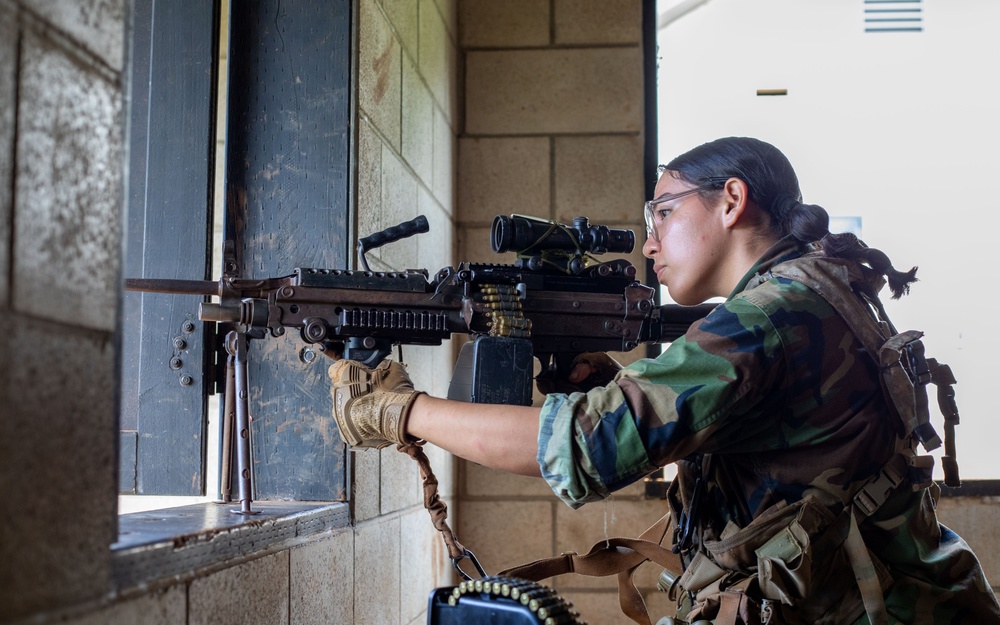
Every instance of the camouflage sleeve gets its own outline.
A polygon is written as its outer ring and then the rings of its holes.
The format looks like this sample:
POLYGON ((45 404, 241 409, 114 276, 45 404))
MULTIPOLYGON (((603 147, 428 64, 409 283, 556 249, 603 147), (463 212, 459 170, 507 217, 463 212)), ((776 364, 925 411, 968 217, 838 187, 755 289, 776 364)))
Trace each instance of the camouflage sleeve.
POLYGON ((694 452, 733 443, 730 438, 751 435, 751 428, 725 426, 732 416, 748 411, 780 378, 782 369, 774 364, 781 359, 780 341, 767 315, 758 307, 740 298, 723 304, 655 359, 640 360, 621 371, 611 384, 587 393, 549 394, 541 410, 538 457, 541 472, 557 496, 573 508, 601 499, 663 466, 694 452))

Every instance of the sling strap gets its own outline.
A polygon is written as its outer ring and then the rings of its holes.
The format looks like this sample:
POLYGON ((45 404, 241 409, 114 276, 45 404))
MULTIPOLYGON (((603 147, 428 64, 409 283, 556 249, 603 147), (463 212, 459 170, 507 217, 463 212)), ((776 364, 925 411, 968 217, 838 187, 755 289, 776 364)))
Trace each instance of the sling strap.
POLYGON ((498 575, 515 577, 536 581, 568 573, 574 573, 589 576, 601 576, 618 575, 619 602, 622 612, 632 620, 642 625, 652 625, 646 605, 634 582, 633 576, 638 567, 649 560, 669 570, 682 571, 682 564, 679 557, 662 544, 670 529, 670 516, 668 512, 637 538, 609 538, 595 543, 588 553, 581 555, 575 552, 569 552, 553 557, 541 559, 504 570, 498 575))
POLYGON ((455 570, 464 579, 469 580, 473 578, 461 568, 460 563, 465 558, 470 559, 481 577, 486 577, 486 573, 473 553, 459 542, 456 535, 447 522, 447 505, 440 497, 438 490, 438 481, 431 468, 429 460, 423 450, 423 440, 415 443, 397 445, 397 450, 410 456, 418 465, 422 480, 423 498, 423 503, 431 518, 433 526, 440 532, 455 570))

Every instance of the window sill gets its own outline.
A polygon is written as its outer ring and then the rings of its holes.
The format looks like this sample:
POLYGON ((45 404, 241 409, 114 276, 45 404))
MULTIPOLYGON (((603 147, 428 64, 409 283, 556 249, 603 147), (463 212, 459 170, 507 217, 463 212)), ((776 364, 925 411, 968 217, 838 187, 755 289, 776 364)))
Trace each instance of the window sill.
POLYGON ((148 588, 159 580, 174 582, 195 577, 249 559, 304 543, 332 530, 349 526, 349 506, 342 502, 254 501, 252 509, 260 514, 247 515, 239 514, 240 503, 205 503, 161 510, 125 514, 118 517, 119 540, 111 545, 113 581, 118 593, 139 587, 148 588))

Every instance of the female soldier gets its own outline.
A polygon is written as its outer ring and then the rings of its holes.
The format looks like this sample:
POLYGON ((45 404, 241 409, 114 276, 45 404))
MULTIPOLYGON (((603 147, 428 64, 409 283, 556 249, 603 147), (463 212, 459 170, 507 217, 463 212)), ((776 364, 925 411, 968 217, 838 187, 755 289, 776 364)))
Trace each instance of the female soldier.
MULTIPOLYGON (((938 524, 934 511, 937 488, 929 479, 928 458, 916 456, 913 412, 891 379, 883 383, 878 354, 892 332, 876 295, 887 279, 894 298, 907 292, 916 271, 897 272, 884 255, 848 234, 830 234, 826 210, 802 203, 797 177, 784 155, 767 143, 747 138, 725 138, 699 146, 662 167, 654 199, 645 205, 647 240, 642 251, 676 303, 694 305, 716 296, 728 298, 655 359, 643 359, 619 371, 609 383, 584 393, 550 394, 541 408, 456 403, 415 392, 399 363, 384 363, 374 371, 345 360, 331 366, 335 412, 343 439, 356 447, 425 440, 482 465, 546 479, 558 497, 574 508, 602 498, 671 462, 679 465, 669 498, 676 526, 674 541, 686 569, 673 590, 694 603, 681 618, 724 618, 726 596, 737 595, 743 621, 781 623, 1000 623, 1000 609, 975 557, 958 535, 938 524)), ((592 371, 585 362, 572 372, 577 379, 592 371)))

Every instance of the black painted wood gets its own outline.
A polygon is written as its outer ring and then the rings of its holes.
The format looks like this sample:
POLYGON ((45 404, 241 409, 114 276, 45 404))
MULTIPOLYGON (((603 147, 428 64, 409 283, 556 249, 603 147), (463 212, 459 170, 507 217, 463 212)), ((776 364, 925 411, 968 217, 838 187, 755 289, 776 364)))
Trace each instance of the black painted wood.
MULTIPOLYGON (((125 277, 209 279, 211 238, 218 33, 217 3, 175 1, 131 4, 132 46, 129 51, 128 94, 127 252, 124 267, 125 277)), ((200 495, 204 493, 204 436, 206 425, 206 326, 197 319, 200 297, 126 292, 123 307, 121 432, 122 462, 121 491, 127 493, 169 495, 200 495)))
MULTIPOLYGON (((235 241, 236 263, 241 277, 285 276, 297 267, 347 268, 351 116, 351 2, 347 0, 235 0, 231 3, 227 138, 225 238, 235 241)), ((311 363, 304 362, 301 339, 288 336, 251 341, 249 353, 250 410, 256 499, 343 500, 346 494, 344 449, 332 420, 327 368, 330 361, 321 356, 311 363)))

